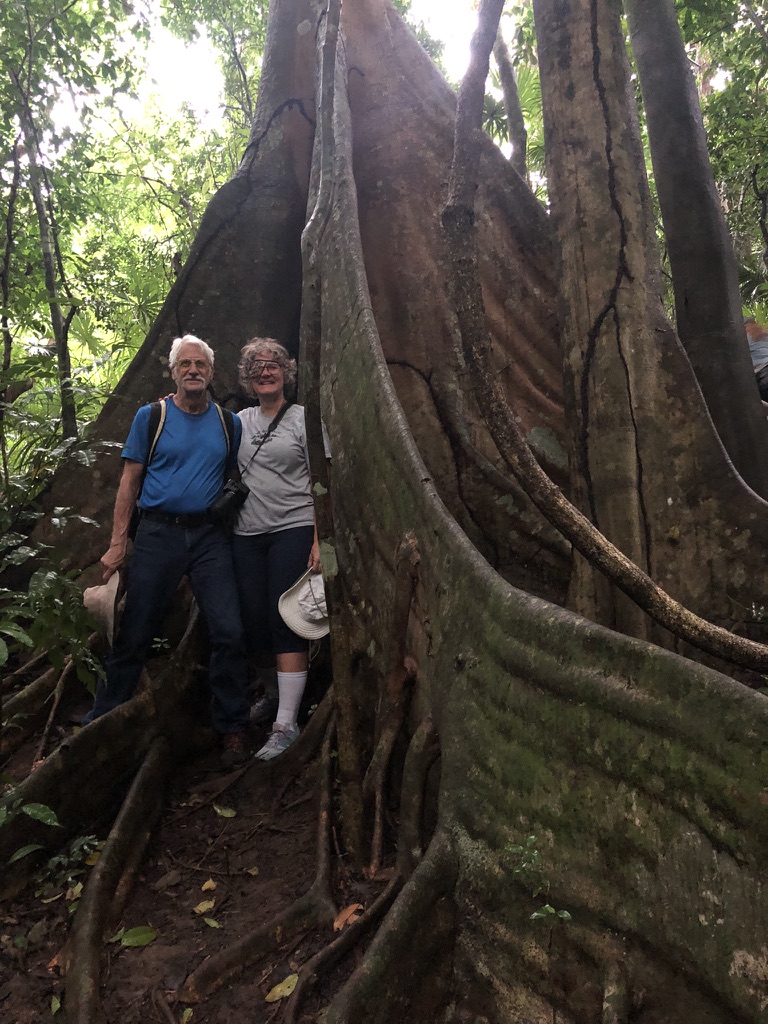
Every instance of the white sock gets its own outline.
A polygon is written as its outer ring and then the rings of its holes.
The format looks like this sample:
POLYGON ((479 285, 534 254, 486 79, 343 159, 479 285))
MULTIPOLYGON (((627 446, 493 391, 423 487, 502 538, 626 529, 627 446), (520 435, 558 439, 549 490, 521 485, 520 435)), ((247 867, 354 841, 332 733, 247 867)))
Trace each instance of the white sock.
POLYGON ((283 672, 278 671, 277 675, 279 694, 279 706, 276 718, 275 724, 285 727, 297 728, 297 716, 307 679, 308 671, 294 672, 283 672))

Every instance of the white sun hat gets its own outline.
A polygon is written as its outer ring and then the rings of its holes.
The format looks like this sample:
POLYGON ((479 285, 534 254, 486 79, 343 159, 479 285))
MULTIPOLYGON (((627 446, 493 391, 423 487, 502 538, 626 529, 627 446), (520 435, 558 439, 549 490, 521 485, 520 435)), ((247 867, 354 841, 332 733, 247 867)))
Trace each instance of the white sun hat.
POLYGON ((329 622, 322 575, 308 569, 280 598, 278 604, 279 613, 291 630, 305 639, 314 640, 323 637, 329 633, 329 622))
POLYGON ((112 644, 114 637, 120 579, 120 573, 116 570, 106 584, 87 588, 83 594, 83 603, 86 609, 90 613, 100 626, 100 631, 105 634, 110 645, 112 644))

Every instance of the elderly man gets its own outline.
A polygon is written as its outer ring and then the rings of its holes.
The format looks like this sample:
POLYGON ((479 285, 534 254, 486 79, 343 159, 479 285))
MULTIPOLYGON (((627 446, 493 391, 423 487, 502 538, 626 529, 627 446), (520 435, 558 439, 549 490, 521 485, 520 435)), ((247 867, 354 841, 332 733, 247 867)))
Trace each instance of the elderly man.
POLYGON ((227 768, 243 762, 248 756, 247 729, 249 707, 243 635, 228 534, 206 511, 221 491, 228 467, 234 466, 242 428, 237 417, 224 417, 222 410, 208 399, 207 390, 213 376, 214 354, 209 345, 190 334, 173 341, 168 362, 177 392, 164 402, 165 415, 154 430, 150 425, 152 406, 143 406, 136 415, 122 453, 124 467, 116 498, 111 545, 101 560, 106 582, 125 561, 131 519, 138 498, 139 520, 128 577, 125 608, 111 654, 106 663, 106 679, 98 684, 93 708, 85 718, 88 723, 128 700, 133 694, 156 632, 182 577, 187 574, 195 597, 207 621, 210 646, 209 680, 214 728, 223 736, 222 766, 227 768))

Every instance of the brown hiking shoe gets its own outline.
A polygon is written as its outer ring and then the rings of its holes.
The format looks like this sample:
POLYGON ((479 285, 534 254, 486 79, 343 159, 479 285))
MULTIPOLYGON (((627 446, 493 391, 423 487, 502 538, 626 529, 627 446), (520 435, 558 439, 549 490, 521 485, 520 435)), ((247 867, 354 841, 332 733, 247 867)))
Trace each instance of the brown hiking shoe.
POLYGON ((229 770, 245 763, 251 754, 250 747, 245 730, 223 735, 222 743, 221 766, 223 770, 229 770))

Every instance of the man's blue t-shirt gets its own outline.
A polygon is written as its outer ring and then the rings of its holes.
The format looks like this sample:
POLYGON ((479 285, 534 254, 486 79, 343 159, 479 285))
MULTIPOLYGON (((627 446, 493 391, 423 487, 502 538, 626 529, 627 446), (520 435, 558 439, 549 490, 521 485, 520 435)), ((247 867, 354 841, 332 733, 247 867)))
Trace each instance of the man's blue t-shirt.
MULTIPOLYGON (((145 478, 139 502, 141 509, 157 509, 176 514, 195 514, 204 512, 221 492, 226 469, 236 465, 236 457, 242 433, 242 426, 237 416, 234 417, 235 430, 232 450, 228 459, 225 432, 214 404, 210 402, 206 413, 191 414, 178 409, 170 397, 166 402, 166 419, 145 478)), ((150 404, 138 409, 122 453, 123 458, 146 464, 149 446, 148 431, 150 404)))

